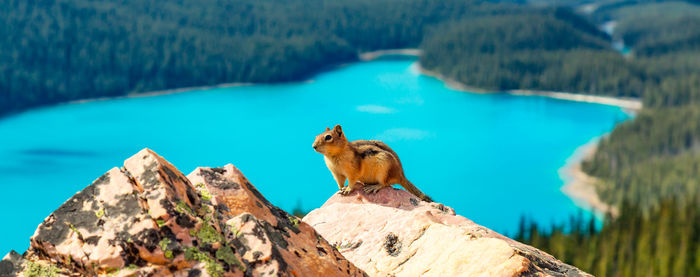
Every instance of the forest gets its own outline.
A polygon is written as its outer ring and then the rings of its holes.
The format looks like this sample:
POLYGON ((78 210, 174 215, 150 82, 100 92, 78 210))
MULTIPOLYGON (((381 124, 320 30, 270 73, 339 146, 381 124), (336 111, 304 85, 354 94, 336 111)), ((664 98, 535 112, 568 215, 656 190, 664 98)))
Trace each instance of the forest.
POLYGON ((620 207, 620 216, 616 218, 607 217, 603 226, 599 230, 594 219, 587 220, 582 216, 573 217, 569 222, 549 227, 543 227, 524 219, 520 222, 520 229, 515 238, 549 253, 563 261, 574 265, 595 276, 700 276, 700 216, 697 198, 681 204, 676 198, 670 198, 661 202, 654 208, 643 213, 641 208, 633 204, 623 203, 620 207))
POLYGON ((27 1, 10 0, 0 3, 0 77, 0 115, 32 107, 80 99, 114 96, 177 88, 240 82, 285 82, 303 79, 334 64, 357 60, 358 52, 378 49, 416 47, 422 40, 424 29, 441 22, 472 16, 520 11, 517 6, 477 1, 450 1, 406 0, 397 5, 395 0, 360 0, 354 1, 306 0, 184 0, 180 1, 56 0, 27 1))
POLYGON ((642 99, 645 108, 632 119, 617 126, 610 135, 602 139, 594 156, 583 164, 584 171, 597 178, 596 188, 602 200, 619 208, 619 217, 607 216, 602 227, 581 217, 553 226, 541 226, 523 219, 517 238, 597 276, 700 276, 700 228, 699 221, 700 149, 700 5, 699 1, 571 0, 564 1, 394 0, 186 0, 174 1, 152 0, 133 1, 113 0, 7 0, 0 5, 0 117, 34 107, 75 100, 115 96, 186 87, 242 82, 274 83, 302 80, 331 66, 356 60, 359 52, 395 48, 422 48, 421 67, 472 87, 493 91, 520 89, 551 90, 642 99), (612 46, 619 39, 631 50, 625 55, 612 46), (600 25, 615 21, 615 30, 609 34, 600 30, 600 25))
MULTIPOLYGON (((669 25, 661 25, 655 20, 635 20, 635 28, 649 31, 645 44, 640 46, 633 44, 634 58, 625 57, 611 47, 612 38, 600 33, 593 25, 571 14, 553 12, 511 16, 486 16, 448 25, 443 33, 429 34, 421 45, 425 55, 420 57, 421 66, 427 70, 439 72, 446 77, 470 86, 495 91, 519 89, 549 90, 591 94, 642 98, 647 106, 681 105, 696 101, 700 67, 700 45, 692 42, 700 37, 700 28, 678 28, 683 24, 672 20, 660 22, 669 25), (665 44, 683 47, 683 51, 663 50, 665 44), (656 32, 667 34, 678 33, 678 35, 660 36, 656 32), (655 48, 654 55, 643 54, 655 48), (684 41, 684 46, 680 45, 677 41, 684 41), (646 23, 650 28, 644 29, 646 23)), ((620 32, 627 42, 628 31, 621 22, 620 32)), ((695 15, 693 20, 700 20, 700 16, 695 15)), ((686 16, 678 20, 690 20, 686 16)))
POLYGON ((627 28, 620 22, 620 37, 635 37, 631 44, 635 57, 630 59, 658 72, 647 77, 656 80, 659 86, 646 87, 642 97, 646 108, 632 121, 621 124, 605 139, 600 143, 599 148, 593 159, 583 165, 585 171, 601 180, 597 186, 601 196, 607 203, 618 204, 625 202, 634 203, 642 209, 646 209, 658 206, 660 202, 671 197, 677 197, 682 202, 684 198, 697 196, 700 167, 697 150, 700 145, 700 105, 698 98, 700 91, 700 44, 692 42, 700 38, 700 32, 695 28, 679 28, 679 21, 700 21, 700 13, 677 13, 673 11, 700 10, 696 5, 675 2, 667 3, 647 4, 625 8, 633 11, 619 11, 618 14, 626 15, 619 22, 636 21, 635 28, 627 28), (657 13, 665 8, 670 10, 668 18, 653 22, 643 19, 650 14, 657 13), (670 52, 666 51, 669 44, 679 48, 670 52), (666 30, 666 35, 659 35, 660 30, 666 30), (675 43, 680 40, 688 43, 675 43))

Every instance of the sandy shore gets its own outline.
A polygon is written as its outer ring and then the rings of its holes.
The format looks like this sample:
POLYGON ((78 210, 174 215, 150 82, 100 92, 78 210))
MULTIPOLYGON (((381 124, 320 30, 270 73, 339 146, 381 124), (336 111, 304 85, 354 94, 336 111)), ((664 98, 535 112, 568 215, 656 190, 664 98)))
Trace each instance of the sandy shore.
POLYGON ((533 96, 544 96, 559 99, 583 102, 596 103, 621 107, 621 108, 632 111, 638 111, 642 109, 642 103, 640 100, 632 98, 612 97, 585 94, 562 92, 530 90, 511 90, 506 92, 516 95, 533 96))
POLYGON ((609 212, 614 217, 618 215, 618 209, 601 201, 595 187, 596 178, 586 174, 582 169, 582 161, 592 158, 595 153, 600 136, 576 149, 573 155, 567 159, 566 165, 558 172, 566 184, 560 189, 568 196, 580 207, 592 210, 598 218, 602 218, 609 212))
POLYGON ((367 52, 358 54, 359 61, 369 61, 374 60, 382 56, 391 55, 400 55, 415 56, 419 56, 422 54, 422 50, 414 48, 407 48, 403 49, 390 49, 367 52))

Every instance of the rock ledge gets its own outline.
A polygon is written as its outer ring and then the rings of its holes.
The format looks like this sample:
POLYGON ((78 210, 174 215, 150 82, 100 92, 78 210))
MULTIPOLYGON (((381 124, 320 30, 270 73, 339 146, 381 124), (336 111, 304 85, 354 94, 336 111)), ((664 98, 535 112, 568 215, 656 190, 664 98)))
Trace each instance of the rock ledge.
POLYGON ((303 220, 315 228, 322 236, 335 245, 345 257, 371 276, 587 276, 591 276, 570 265, 563 263, 550 255, 530 246, 515 241, 477 224, 466 218, 455 214, 454 210, 441 204, 424 202, 406 191, 394 188, 381 190, 377 194, 369 195, 359 190, 348 196, 334 195, 320 208, 309 213, 303 220))

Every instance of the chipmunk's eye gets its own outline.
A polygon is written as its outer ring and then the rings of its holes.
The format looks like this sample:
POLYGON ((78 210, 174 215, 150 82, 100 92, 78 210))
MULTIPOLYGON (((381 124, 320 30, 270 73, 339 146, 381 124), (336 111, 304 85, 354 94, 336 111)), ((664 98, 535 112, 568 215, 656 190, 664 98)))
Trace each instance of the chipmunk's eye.
POLYGON ((332 138, 332 136, 330 135, 326 135, 325 138, 326 141, 330 141, 332 138))

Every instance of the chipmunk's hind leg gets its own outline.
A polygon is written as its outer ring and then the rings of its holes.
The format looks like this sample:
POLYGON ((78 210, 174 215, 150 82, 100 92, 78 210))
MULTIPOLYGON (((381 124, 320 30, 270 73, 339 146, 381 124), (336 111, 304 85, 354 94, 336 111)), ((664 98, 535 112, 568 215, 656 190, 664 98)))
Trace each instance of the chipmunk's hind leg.
POLYGON ((390 187, 392 183, 390 181, 390 177, 392 173, 393 167, 391 164, 387 163, 380 168, 376 171, 376 175, 378 182, 375 184, 367 185, 363 188, 365 192, 369 194, 373 194, 386 187, 390 187))
POLYGON ((379 184, 367 184, 369 185, 365 185, 363 189, 366 193, 371 194, 377 193, 378 191, 384 187, 385 187, 385 185, 379 184))

